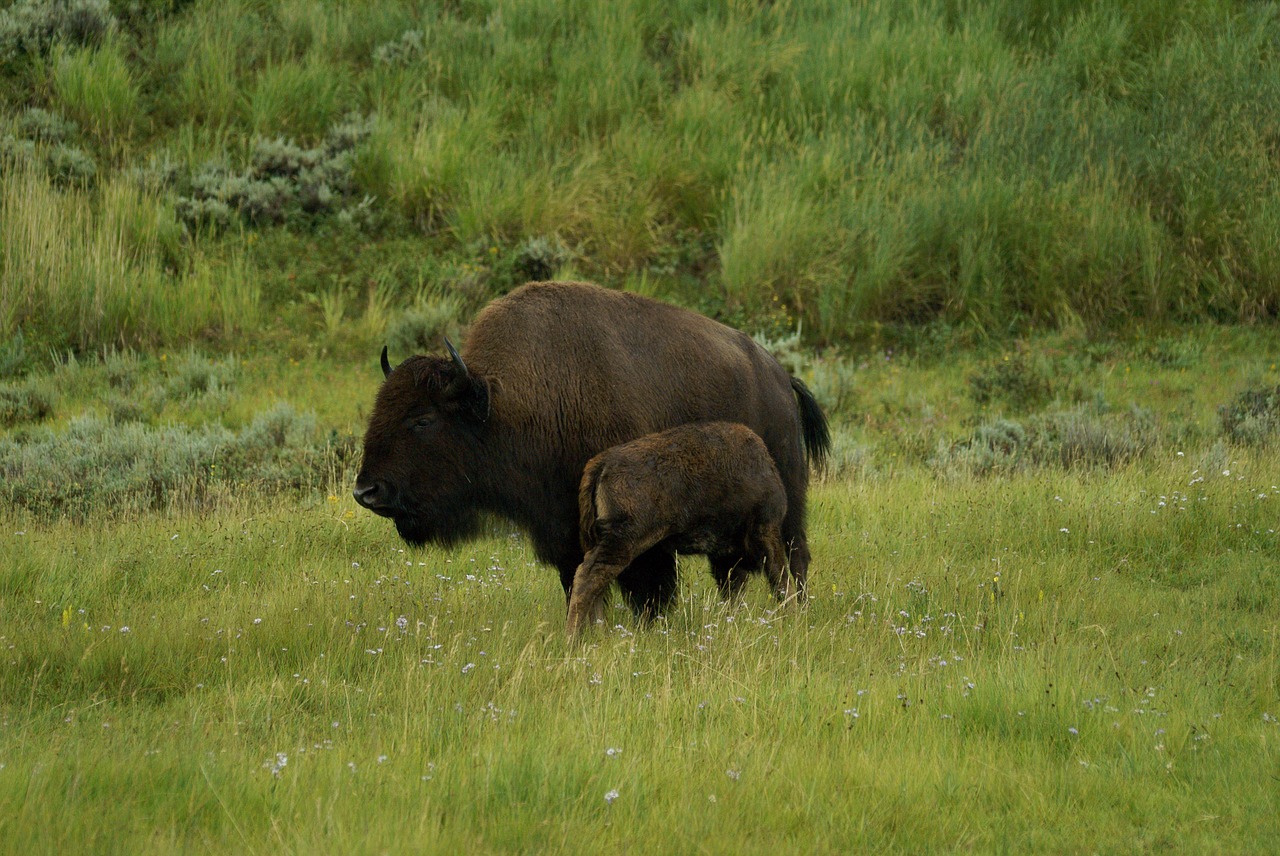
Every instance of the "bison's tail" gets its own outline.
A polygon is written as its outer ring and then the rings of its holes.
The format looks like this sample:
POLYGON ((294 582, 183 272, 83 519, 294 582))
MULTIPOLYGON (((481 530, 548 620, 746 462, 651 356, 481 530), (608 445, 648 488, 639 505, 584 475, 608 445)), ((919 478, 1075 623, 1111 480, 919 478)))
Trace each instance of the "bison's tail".
POLYGON ((600 461, 594 459, 586 465, 579 487, 579 506, 580 520, 579 535, 582 549, 585 554, 595 545, 597 534, 597 512, 595 494, 600 475, 603 468, 600 461))
POLYGON ((793 377, 790 382, 798 401, 804 443, 809 463, 820 468, 824 463, 830 450, 831 440, 829 429, 825 415, 811 392, 804 383, 793 377))

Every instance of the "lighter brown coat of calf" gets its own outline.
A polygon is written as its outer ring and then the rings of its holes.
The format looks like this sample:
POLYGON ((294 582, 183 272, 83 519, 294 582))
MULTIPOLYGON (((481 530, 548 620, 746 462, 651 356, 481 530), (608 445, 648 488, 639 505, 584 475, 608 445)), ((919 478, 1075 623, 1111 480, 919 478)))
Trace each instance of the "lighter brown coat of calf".
POLYGON ((611 448, 593 457, 586 465, 579 488, 580 532, 585 557, 573 577, 568 614, 568 634, 574 638, 589 624, 602 618, 606 588, 637 556, 659 544, 678 552, 716 557, 743 556, 743 561, 718 583, 723 596, 734 596, 742 586, 747 572, 764 569, 780 601, 786 601, 797 591, 786 568, 781 526, 787 511, 787 496, 774 461, 760 437, 744 425, 723 422, 694 423, 647 435, 611 448))

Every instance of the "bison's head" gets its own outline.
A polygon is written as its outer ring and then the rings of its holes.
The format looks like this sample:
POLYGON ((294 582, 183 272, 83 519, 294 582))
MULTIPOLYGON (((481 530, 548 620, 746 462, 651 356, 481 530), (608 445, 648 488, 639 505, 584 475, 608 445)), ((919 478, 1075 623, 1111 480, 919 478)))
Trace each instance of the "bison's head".
POLYGON ((354 488, 354 498, 365 508, 393 520, 401 537, 413 545, 429 541, 447 544, 471 535, 479 524, 476 466, 483 460, 482 449, 489 413, 489 389, 484 380, 471 374, 452 345, 445 340, 451 357, 412 356, 392 370, 384 347, 381 357, 384 380, 376 399, 365 436, 363 463, 354 488))

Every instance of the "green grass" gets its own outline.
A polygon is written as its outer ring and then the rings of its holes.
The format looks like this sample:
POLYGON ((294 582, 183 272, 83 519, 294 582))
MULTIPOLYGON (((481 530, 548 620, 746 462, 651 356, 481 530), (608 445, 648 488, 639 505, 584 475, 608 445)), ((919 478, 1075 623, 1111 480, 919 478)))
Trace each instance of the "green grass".
MULTIPOLYGON (((250 237, 187 233, 143 291, 165 293, 200 259, 245 258, 252 278, 272 277, 299 239, 317 238, 330 255, 267 302, 269 311, 328 289, 338 244, 365 248, 368 259, 396 257, 406 246, 452 265, 484 265, 532 240, 559 240, 582 275, 617 285, 643 279, 654 292, 733 320, 780 308, 802 321, 810 344, 865 345, 881 327, 941 323, 1001 339, 1039 329, 1101 333, 1142 321, 1270 322, 1280 305, 1280 214, 1275 144, 1280 88, 1274 45, 1280 22, 1276 4, 1198 0, 1167 4, 885 2, 710 6, 697 2, 585 4, 493 0, 428 9, 382 0, 350 9, 316 1, 157 4, 113 19, 103 4, 92 32, 80 33, 45 0, 34 0, 0 22, 17 44, 0 58, 0 111, 7 119, 35 106, 80 123, 102 182, 168 164, 170 180, 151 189, 169 213, 207 163, 238 171, 262 139, 313 146, 352 113, 372 119, 375 133, 356 151, 358 218, 345 210, 266 227, 255 249, 250 237)), ((107 344, 183 343, 197 336, 229 338, 245 331, 169 325, 164 300, 152 297, 111 324, 0 314, 5 336, 21 325, 40 340, 84 350, 107 344)), ((493 276, 467 302, 479 304, 513 284, 493 276)), ((36 265, 38 251, 17 248, 11 265, 36 265)), ((73 289, 75 274, 58 270, 50 290, 73 289)), ((0 179, 8 196, 25 178, 12 170, 0 179)), ((392 296, 405 306, 417 296, 403 290, 392 296)))
POLYGON ((682 599, 667 620, 642 628, 620 612, 580 650, 565 647, 560 589, 519 538, 496 537, 453 551, 403 551, 387 525, 340 499, 283 508, 245 499, 208 514, 58 528, 5 519, 7 570, 0 588, 5 667, 0 682, 0 827, 12 852, 86 847, 110 851, 316 849, 627 850, 638 840, 666 852, 752 848, 1066 851, 1163 848, 1223 852, 1265 851, 1280 833, 1275 790, 1258 786, 1276 770, 1277 608, 1274 458, 1246 458, 1188 489, 1192 466, 1179 459, 1101 479, 1066 474, 941 486, 915 477, 820 487, 813 500, 814 595, 808 608, 775 615, 762 585, 734 608, 716 601, 702 562, 687 561, 682 599))
POLYGON ((349 499, 352 459, 325 455, 326 437, 359 430, 380 376, 372 354, 270 352, 216 358, 189 351, 146 355, 117 349, 13 386, 58 392, 41 426, 22 416, 0 441, 0 469, 13 466, 16 448, 45 469, 4 469, 6 491, 78 481, 101 492, 85 509, 11 502, 0 516, 0 852, 124 852, 312 850, 630 851, 638 840, 654 851, 1111 851, 1266 852, 1280 837, 1275 776, 1280 709, 1277 444, 1236 445, 1219 405, 1268 420, 1275 389, 1275 340, 1254 330, 1199 328, 1189 332, 1085 344, 1054 336, 959 354, 943 338, 845 366, 782 343, 836 418, 836 471, 817 479, 811 501, 812 602, 781 613, 758 582, 738 605, 719 602, 702 559, 683 559, 681 598, 664 619, 643 626, 617 605, 579 648, 564 641, 564 600, 554 574, 505 526, 454 550, 405 548, 389 525, 349 499), (1151 413, 1153 440, 1135 456, 1078 463, 1047 454, 986 475, 933 464, 938 449, 1001 417, 1034 429, 1068 411, 1087 430, 1103 431, 1131 405, 1151 413), (968 378, 1047 378, 1049 396, 976 396, 968 378), (94 435, 118 397, 143 403, 128 421, 94 435), (95 474, 65 450, 76 444, 98 462, 95 474), (138 483, 136 461, 150 461, 151 478, 138 483))
POLYGON ((24 0, 0 8, 0 852, 1114 852, 1269 852, 1279 849, 1280 643, 1278 406, 1280 5, 1242 0, 1024 0, 771 4, 536 2, 87 2, 78 18, 50 0, 24 0), (435 350, 492 297, 536 277, 586 277, 690 306, 759 336, 814 392, 833 420, 834 456, 811 494, 812 602, 779 614, 759 583, 739 605, 718 602, 701 559, 684 559, 680 601, 664 619, 642 626, 616 607, 580 648, 566 645, 561 588, 520 536, 495 523, 484 539, 449 551, 410 549, 349 499, 356 443, 380 380, 377 350, 435 350))

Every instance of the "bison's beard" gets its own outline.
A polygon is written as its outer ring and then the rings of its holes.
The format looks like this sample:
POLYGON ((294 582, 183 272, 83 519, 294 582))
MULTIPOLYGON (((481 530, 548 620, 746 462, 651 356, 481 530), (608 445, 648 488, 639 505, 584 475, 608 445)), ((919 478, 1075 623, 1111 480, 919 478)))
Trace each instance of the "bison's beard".
POLYGON ((448 547, 476 536, 481 530, 481 517, 475 510, 443 510, 433 509, 430 515, 407 513, 396 514, 393 518, 398 533, 403 540, 416 547, 429 543, 439 546, 448 547))

